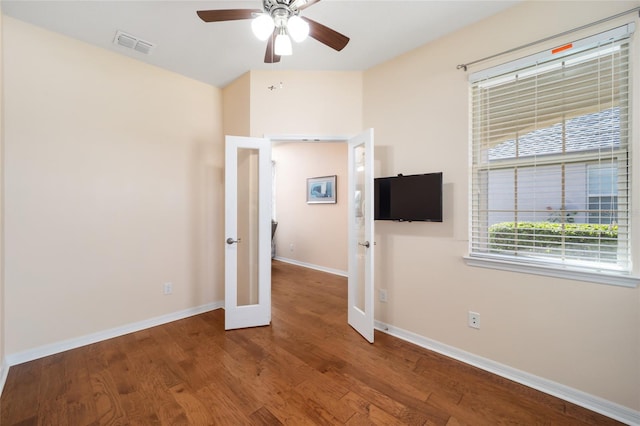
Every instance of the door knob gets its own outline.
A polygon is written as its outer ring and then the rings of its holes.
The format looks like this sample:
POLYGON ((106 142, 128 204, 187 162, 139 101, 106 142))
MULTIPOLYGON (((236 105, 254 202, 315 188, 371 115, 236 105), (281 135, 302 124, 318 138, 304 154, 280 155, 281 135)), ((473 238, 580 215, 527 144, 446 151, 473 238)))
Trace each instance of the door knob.
POLYGON ((370 245, 369 241, 365 241, 364 243, 360 243, 359 241, 358 245, 364 246, 365 248, 369 248, 370 246, 370 245))
POLYGON ((231 245, 235 243, 239 243, 241 242, 241 238, 239 238, 236 240, 232 239, 234 238, 229 237, 228 239, 227 237, 226 243, 229 245, 231 245))

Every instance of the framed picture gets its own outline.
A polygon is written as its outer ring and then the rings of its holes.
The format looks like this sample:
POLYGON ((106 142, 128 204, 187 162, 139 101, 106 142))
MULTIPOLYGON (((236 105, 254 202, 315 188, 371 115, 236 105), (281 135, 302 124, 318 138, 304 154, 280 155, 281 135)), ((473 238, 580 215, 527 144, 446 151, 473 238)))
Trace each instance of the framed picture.
POLYGON ((331 176, 317 177, 307 179, 307 204, 330 203, 336 203, 336 175, 331 176))

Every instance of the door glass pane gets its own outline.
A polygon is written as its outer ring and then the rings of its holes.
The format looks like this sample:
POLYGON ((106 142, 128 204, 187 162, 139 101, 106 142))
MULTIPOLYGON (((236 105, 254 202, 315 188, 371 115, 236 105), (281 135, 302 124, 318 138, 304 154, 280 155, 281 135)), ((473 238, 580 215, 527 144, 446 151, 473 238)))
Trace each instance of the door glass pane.
POLYGON ((259 303, 258 294, 258 278, 259 274, 258 247, 259 203, 258 205, 259 183, 258 175, 259 167, 259 149, 245 148, 239 148, 237 155, 238 160, 237 191, 237 225, 238 233, 237 238, 241 240, 237 245, 237 306, 255 305, 259 303))
POLYGON ((365 182, 365 149, 364 145, 360 145, 355 148, 353 159, 354 157, 355 164, 351 166, 355 169, 355 207, 354 211, 355 217, 356 234, 358 243, 357 250, 357 275, 355 278, 356 297, 355 298, 356 307, 364 313, 365 307, 365 270, 366 252, 367 248, 361 244, 365 244, 365 238, 364 205, 370 201, 365 199, 365 192, 364 188, 365 182))

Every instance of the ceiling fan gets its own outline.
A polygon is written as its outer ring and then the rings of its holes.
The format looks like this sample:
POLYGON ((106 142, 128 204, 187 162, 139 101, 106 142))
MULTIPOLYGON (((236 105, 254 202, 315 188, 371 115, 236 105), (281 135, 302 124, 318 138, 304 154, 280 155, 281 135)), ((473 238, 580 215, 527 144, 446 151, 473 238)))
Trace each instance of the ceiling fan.
POLYGON ((297 42, 301 42, 308 36, 340 52, 346 46, 350 39, 342 34, 309 18, 300 16, 301 11, 321 0, 263 0, 263 9, 233 9, 205 10, 197 11, 197 15, 205 22, 215 22, 252 19, 252 29, 257 38, 264 40, 268 40, 264 62, 269 63, 279 62, 281 56, 292 55, 292 48, 291 39, 297 42))

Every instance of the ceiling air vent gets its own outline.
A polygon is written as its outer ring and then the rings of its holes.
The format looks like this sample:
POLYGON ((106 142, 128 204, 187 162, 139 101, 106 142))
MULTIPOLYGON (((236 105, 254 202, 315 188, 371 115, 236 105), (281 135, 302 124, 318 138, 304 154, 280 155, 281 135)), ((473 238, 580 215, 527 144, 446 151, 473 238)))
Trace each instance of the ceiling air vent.
POLYGON ((139 39, 139 38, 123 32, 117 30, 113 43, 127 48, 132 49, 144 54, 150 54, 155 46, 153 43, 139 39))
POLYGON ((140 40, 139 39, 134 48, 135 50, 144 54, 150 54, 151 51, 154 46, 153 44, 140 40))

